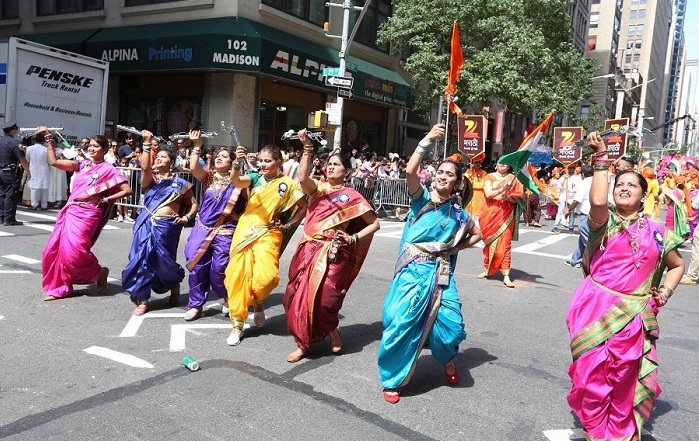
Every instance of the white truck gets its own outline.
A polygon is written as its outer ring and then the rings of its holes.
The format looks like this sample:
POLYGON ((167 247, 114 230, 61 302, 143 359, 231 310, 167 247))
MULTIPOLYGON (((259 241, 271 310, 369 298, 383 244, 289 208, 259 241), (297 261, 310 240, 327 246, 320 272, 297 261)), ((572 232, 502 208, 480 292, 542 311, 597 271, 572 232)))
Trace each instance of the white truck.
POLYGON ((20 128, 32 128, 40 125, 50 127, 62 127, 61 135, 72 145, 76 145, 80 138, 104 133, 109 63, 96 59, 17 38, 11 37, 0 42, 0 100, 4 100, 4 115, 0 116, 0 121, 15 121, 20 128))

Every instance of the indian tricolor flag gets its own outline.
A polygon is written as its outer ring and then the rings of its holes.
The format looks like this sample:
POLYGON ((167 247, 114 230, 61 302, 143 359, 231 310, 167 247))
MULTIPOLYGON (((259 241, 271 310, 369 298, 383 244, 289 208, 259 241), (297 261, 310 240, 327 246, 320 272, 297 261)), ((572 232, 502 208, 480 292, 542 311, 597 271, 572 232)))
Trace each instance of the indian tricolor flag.
POLYGON ((538 194, 539 190, 532 177, 528 164, 528 160, 532 152, 536 151, 541 138, 547 131, 553 119, 555 111, 551 111, 541 124, 525 137, 517 151, 503 156, 499 158, 498 163, 510 165, 513 169, 516 176, 521 183, 532 191, 538 194))
POLYGON ((676 157, 673 157, 669 163, 668 168, 672 169, 675 175, 677 175, 681 172, 682 168, 682 165, 680 159, 676 157))

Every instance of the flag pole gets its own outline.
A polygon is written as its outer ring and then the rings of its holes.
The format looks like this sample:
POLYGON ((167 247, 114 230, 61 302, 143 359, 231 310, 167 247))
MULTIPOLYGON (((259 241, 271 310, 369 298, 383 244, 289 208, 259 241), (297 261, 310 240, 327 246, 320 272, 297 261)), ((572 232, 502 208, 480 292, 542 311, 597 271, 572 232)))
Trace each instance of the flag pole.
MULTIPOLYGON (((444 105, 444 98, 440 94, 438 108, 438 113, 437 111, 438 117, 437 119, 438 123, 441 119, 444 105)), ((434 149, 432 154, 433 160, 437 160, 438 158, 438 152, 439 140, 435 138, 434 145, 434 149)))
POLYGON ((447 101, 446 111, 445 128, 445 133, 443 138, 444 144, 443 156, 442 161, 446 160, 447 152, 447 146, 448 146, 447 142, 449 131, 449 118, 451 103, 453 99, 452 97, 449 97, 447 101))

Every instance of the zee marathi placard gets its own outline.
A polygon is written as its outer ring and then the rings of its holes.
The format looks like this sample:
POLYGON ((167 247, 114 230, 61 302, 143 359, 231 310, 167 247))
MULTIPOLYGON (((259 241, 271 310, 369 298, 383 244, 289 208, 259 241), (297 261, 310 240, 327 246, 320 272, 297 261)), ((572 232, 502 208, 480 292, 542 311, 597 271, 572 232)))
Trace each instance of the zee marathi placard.
POLYGON ((481 115, 462 115, 457 117, 458 127, 458 147, 461 152, 469 158, 481 153, 485 152, 485 144, 486 140, 487 124, 485 116, 481 115))
MULTIPOLYGON (((607 155, 610 160, 615 161, 619 159, 625 155, 627 144, 627 134, 615 134, 608 137, 604 140, 607 148, 607 155)), ((618 131, 629 124, 629 118, 622 118, 618 119, 609 119, 605 121, 605 130, 611 130, 618 131)))
POLYGON ((582 149, 578 148, 573 148, 575 143, 583 138, 583 127, 554 127, 553 152, 552 157, 566 166, 580 160, 582 156, 582 149))

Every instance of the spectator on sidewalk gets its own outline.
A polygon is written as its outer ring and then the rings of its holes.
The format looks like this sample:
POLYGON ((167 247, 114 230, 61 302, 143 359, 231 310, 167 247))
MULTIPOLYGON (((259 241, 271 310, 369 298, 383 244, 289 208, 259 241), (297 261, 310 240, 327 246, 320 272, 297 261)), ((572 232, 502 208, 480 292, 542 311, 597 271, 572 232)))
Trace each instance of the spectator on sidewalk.
POLYGON ((565 209, 568 215, 574 212, 579 205, 580 209, 580 215, 578 223, 579 236, 576 250, 572 254, 571 259, 566 260, 565 264, 573 267, 580 268, 583 254, 589 238, 590 228, 589 230, 588 218, 590 210, 589 192, 591 188, 593 171, 591 166, 586 165, 582 169, 583 180, 570 206, 565 209))
POLYGON ((29 168, 31 176, 27 182, 30 190, 31 209, 37 211, 39 207, 43 210, 48 210, 48 195, 49 189, 50 167, 46 146, 44 144, 46 137, 41 133, 37 133, 34 137, 34 144, 26 148, 26 158, 29 162, 29 168))
MULTIPOLYGON (((688 270, 686 274, 679 283, 685 285, 697 285, 699 278, 699 227, 695 227, 692 239, 691 258, 688 270)), ((699 210, 699 191, 691 201, 692 210, 699 210)))

